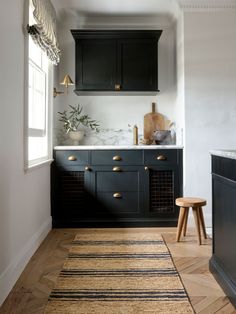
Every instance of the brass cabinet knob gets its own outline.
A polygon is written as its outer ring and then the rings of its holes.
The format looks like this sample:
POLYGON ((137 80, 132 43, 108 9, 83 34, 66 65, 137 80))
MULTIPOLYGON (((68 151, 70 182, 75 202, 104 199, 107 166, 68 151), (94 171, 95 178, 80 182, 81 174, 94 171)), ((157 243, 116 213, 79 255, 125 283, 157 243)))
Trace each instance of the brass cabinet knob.
POLYGON ((91 171, 91 168, 87 166, 85 167, 85 171, 91 171))
POLYGON ((144 168, 147 172, 149 169, 146 165, 144 168))
POLYGON ((68 161, 76 161, 77 159, 77 157, 73 155, 72 155, 68 157, 68 161))
POLYGON ((115 172, 121 172, 123 170, 119 167, 113 167, 112 171, 113 170, 115 172))
POLYGON ((159 155, 158 157, 157 155, 157 160, 163 161, 167 160, 167 157, 163 155, 159 155))
POLYGON ((114 156, 113 159, 113 161, 121 161, 123 159, 119 156, 114 156))
POLYGON ((121 85, 119 84, 115 84, 115 90, 117 91, 121 90, 121 85))
POLYGON ((122 197, 121 193, 117 193, 119 192, 113 194, 114 199, 115 198, 122 198, 122 197))

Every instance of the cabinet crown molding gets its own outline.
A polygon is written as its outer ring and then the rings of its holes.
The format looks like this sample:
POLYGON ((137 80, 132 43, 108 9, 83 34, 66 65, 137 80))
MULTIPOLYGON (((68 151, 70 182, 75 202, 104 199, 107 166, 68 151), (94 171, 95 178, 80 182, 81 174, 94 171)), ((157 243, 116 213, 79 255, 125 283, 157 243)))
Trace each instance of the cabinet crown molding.
POLYGON ((236 9, 236 1, 234 0, 189 0, 178 0, 179 5, 181 9, 186 10, 219 10, 232 9, 236 9))

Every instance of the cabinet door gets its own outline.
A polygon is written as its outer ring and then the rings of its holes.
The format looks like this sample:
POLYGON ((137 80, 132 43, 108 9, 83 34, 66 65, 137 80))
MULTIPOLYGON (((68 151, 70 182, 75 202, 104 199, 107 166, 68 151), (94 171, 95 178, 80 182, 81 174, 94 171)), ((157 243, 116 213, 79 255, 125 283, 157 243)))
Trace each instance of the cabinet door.
POLYGON ((157 82, 157 42, 152 39, 122 39, 118 41, 118 76, 120 79, 121 91, 158 91, 157 82))
POLYGON ((143 196, 142 187, 143 183, 141 181, 140 167, 128 166, 121 166, 119 171, 114 171, 112 166, 93 166, 91 172, 92 178, 91 182, 94 189, 93 197, 96 199, 96 217, 112 218, 114 220, 124 217, 132 218, 142 216, 142 208, 143 196))
POLYGON ((76 41, 76 89, 81 90, 94 91, 99 90, 97 91, 113 90, 115 89, 116 79, 116 40, 108 39, 82 39, 76 41))
POLYGON ((90 180, 91 178, 89 171, 85 171, 83 166, 70 167, 68 166, 52 166, 52 215, 55 226, 59 222, 76 221, 77 218, 87 216, 92 214, 88 211, 94 208, 92 205, 93 200, 91 196, 90 180))
POLYGON ((147 216, 151 217, 170 218, 177 221, 178 213, 178 209, 175 204, 175 199, 180 196, 179 185, 179 181, 178 168, 175 166, 162 167, 160 166, 151 166, 144 172, 145 192, 145 212, 147 216))

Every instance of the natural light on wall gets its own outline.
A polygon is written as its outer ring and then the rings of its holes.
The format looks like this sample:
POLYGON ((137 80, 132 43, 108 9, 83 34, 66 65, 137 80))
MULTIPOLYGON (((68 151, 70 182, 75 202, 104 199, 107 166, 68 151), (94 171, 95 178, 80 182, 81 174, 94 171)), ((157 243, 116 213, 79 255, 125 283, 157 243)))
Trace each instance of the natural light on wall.
POLYGON ((40 165, 51 160, 51 137, 52 139, 51 132, 52 125, 51 116, 51 112, 53 98, 52 93, 52 71, 53 63, 42 47, 35 40, 34 35, 39 36, 40 35, 35 27, 40 21, 34 17, 34 13, 38 14, 39 18, 45 19, 45 11, 48 11, 46 5, 52 6, 51 5, 50 1, 45 1, 45 8, 37 4, 37 1, 30 0, 29 5, 28 26, 31 25, 28 29, 27 40, 27 83, 27 93, 26 122, 26 149, 25 168, 26 170, 37 165, 40 165), (43 8, 42 12, 39 12, 38 8, 43 8))

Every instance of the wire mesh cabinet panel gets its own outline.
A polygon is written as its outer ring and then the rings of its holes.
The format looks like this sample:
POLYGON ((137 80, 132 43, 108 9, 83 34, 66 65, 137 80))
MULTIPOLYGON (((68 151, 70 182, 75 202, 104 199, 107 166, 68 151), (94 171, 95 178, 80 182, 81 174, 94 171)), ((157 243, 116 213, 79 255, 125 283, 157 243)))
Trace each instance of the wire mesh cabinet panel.
POLYGON ((149 198, 150 200, 149 209, 151 213, 162 214, 173 214, 175 209, 174 208, 175 195, 174 186, 175 188, 174 179, 174 171, 170 170, 151 170, 149 177, 149 187, 150 185, 149 198))
POLYGON ((164 222, 169 221, 170 225, 176 225, 177 221, 178 213, 178 209, 175 204, 175 199, 181 195, 182 193, 180 184, 179 169, 176 165, 170 165, 165 167, 159 166, 149 166, 147 171, 145 171, 145 208, 145 212, 147 217, 159 218, 161 226, 161 220, 164 224, 164 222))
POLYGON ((52 185, 53 187, 51 195, 52 199, 52 208, 53 226, 58 227, 63 226, 72 221, 76 222, 82 218, 90 215, 94 208, 92 202, 90 184, 90 173, 84 170, 84 166, 69 166, 65 165, 61 166, 53 165, 52 170, 52 185))
POLYGON ((145 189, 144 208, 145 216, 157 221, 159 226, 177 226, 178 213, 179 209, 175 204, 175 198, 182 196, 183 174, 183 166, 182 149, 160 149, 156 150, 144 150, 144 183, 145 189))
POLYGON ((86 175, 85 171, 77 171, 79 170, 73 171, 74 170, 68 171, 61 171, 58 177, 59 191, 58 197, 60 206, 63 212, 63 216, 79 216, 84 215, 86 207, 88 204, 89 198, 89 194, 86 188, 85 175, 86 175))

